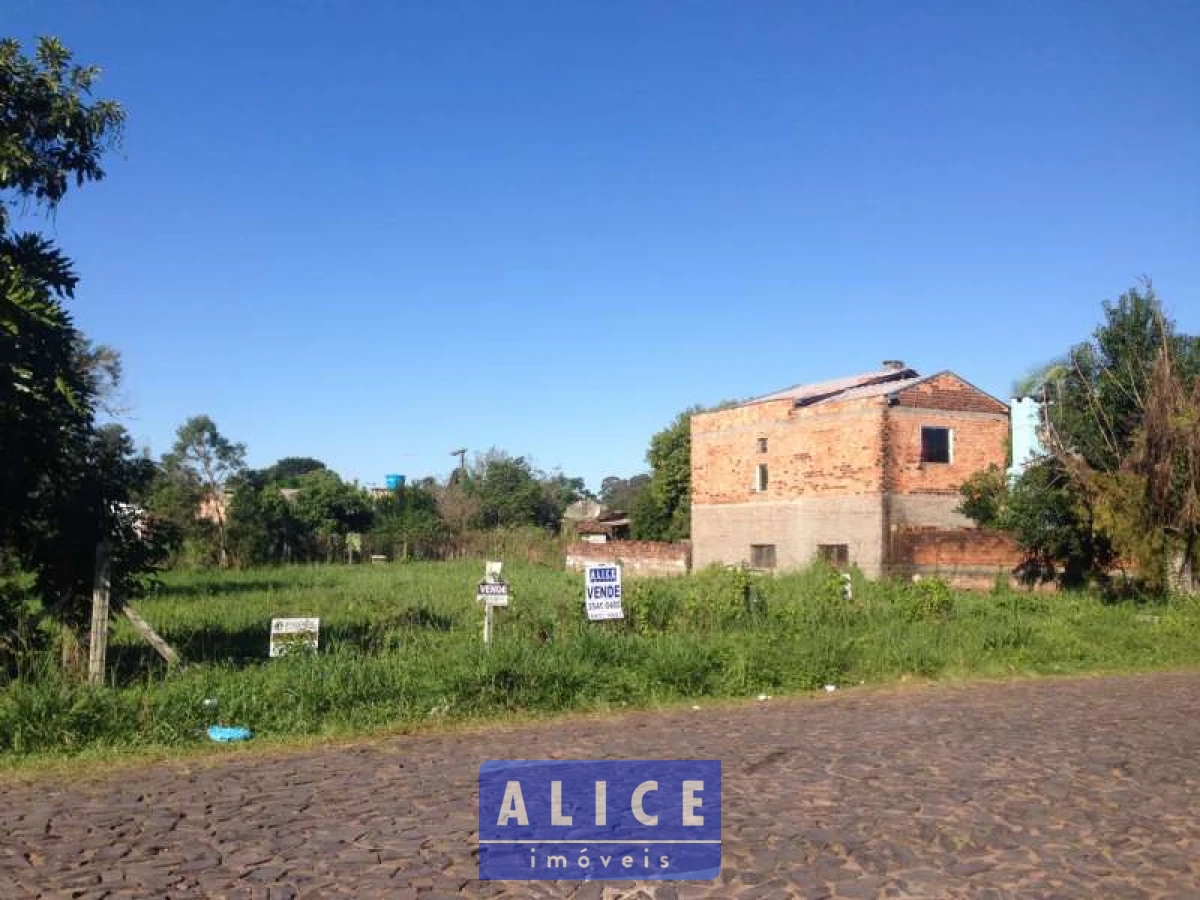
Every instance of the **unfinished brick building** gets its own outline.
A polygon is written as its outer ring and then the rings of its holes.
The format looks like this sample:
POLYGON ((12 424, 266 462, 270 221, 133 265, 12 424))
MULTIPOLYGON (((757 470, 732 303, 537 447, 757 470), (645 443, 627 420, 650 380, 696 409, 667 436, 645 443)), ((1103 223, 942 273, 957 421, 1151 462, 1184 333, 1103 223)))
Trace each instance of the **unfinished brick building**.
POLYGON ((888 361, 880 371, 790 388, 753 401, 692 417, 692 554, 697 568, 716 562, 782 569, 804 566, 820 555, 837 565, 857 565, 870 577, 893 573, 906 561, 892 549, 898 535, 920 528, 955 529, 972 524, 955 511, 961 499, 958 488, 969 475, 992 464, 1005 468, 1010 407, 947 370, 924 377, 902 363, 888 361))

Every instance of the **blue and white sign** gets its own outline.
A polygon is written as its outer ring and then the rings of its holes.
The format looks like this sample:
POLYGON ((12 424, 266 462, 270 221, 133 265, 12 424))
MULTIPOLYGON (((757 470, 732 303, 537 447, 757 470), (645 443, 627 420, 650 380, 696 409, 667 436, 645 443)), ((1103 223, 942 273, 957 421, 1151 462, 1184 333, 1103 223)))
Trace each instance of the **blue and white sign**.
POLYGON ((479 768, 479 879, 484 880, 710 880, 719 876, 721 864, 721 761, 714 760, 490 760, 479 768))
POLYGON ((585 600, 587 613, 589 620, 623 619, 622 598, 621 569, 619 565, 614 563, 596 565, 590 564, 585 566, 585 600))

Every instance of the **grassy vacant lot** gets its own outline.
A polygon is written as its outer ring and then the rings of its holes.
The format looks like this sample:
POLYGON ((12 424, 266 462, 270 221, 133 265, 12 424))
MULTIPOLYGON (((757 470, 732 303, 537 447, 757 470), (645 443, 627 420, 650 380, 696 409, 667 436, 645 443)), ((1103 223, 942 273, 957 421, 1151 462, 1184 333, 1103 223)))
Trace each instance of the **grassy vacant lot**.
POLYGON ((0 687, 0 760, 44 754, 202 743, 201 728, 210 722, 203 701, 215 697, 221 722, 247 725, 263 737, 359 732, 398 725, 580 709, 606 709, 703 698, 742 697, 913 677, 999 676, 1164 667, 1200 663, 1200 602, 1160 606, 1106 605, 1088 595, 1038 596, 1021 593, 953 594, 938 582, 913 585, 856 582, 853 602, 843 601, 836 575, 822 568, 769 580, 737 572, 709 571, 678 579, 626 581, 626 621, 588 624, 583 615, 581 577, 542 567, 514 565, 506 571, 514 596, 511 608, 498 610, 495 644, 486 651, 480 639, 482 612, 473 596, 483 562, 453 563, 294 567, 235 572, 175 573, 138 608, 180 651, 187 664, 169 674, 121 622, 110 650, 110 686, 96 690, 61 682, 49 660, 32 661, 18 679, 0 687), (320 616, 321 652, 267 660, 269 622, 272 616, 320 616))

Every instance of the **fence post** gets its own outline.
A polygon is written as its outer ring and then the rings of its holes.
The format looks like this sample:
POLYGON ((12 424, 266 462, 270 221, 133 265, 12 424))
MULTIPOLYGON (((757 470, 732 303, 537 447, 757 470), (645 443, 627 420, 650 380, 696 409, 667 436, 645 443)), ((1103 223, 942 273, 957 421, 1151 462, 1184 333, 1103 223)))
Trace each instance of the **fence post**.
POLYGON ((90 633, 89 660, 89 683, 94 685, 104 683, 110 601, 110 556, 108 543, 102 541, 97 545, 90 633))

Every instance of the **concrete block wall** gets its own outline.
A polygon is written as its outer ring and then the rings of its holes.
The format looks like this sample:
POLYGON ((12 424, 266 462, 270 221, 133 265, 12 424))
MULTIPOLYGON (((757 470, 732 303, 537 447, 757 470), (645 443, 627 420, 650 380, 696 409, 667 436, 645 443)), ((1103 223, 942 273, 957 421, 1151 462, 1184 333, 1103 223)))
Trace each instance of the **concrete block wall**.
POLYGON ((882 574, 884 565, 883 494, 839 497, 807 497, 771 502, 692 505, 693 564, 697 569, 715 563, 751 563, 751 544, 769 544, 776 546, 776 569, 783 570, 804 567, 815 559, 820 544, 846 544, 850 563, 859 567, 871 578, 882 574))
POLYGON ((566 569, 573 571, 582 571, 587 564, 621 563, 623 576, 661 576, 684 575, 689 572, 691 564, 691 548, 689 544, 646 541, 611 541, 604 543, 572 543, 566 549, 566 569))

